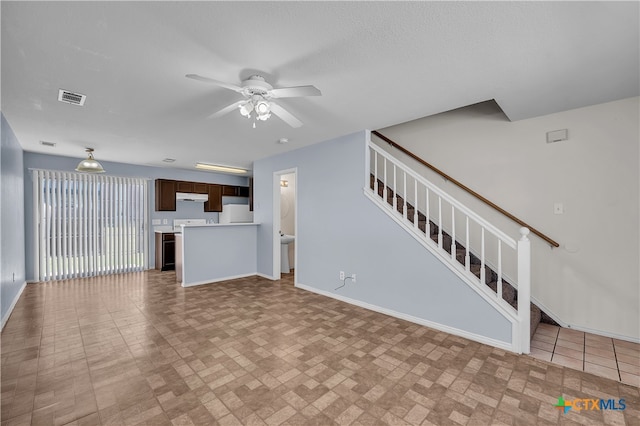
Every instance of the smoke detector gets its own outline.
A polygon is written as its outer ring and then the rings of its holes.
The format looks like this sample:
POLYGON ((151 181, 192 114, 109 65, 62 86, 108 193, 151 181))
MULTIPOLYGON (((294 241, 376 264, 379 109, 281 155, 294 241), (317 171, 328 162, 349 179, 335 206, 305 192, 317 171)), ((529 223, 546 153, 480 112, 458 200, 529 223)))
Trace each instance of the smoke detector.
POLYGON ((68 91, 63 89, 59 89, 58 100, 62 102, 79 106, 83 106, 86 99, 86 95, 81 94, 68 91))

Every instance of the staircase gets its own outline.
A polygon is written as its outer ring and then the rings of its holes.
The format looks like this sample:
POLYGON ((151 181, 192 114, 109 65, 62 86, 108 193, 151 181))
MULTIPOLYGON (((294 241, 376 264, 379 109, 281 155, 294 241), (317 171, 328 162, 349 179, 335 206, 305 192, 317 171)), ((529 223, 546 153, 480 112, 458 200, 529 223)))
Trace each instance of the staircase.
MULTIPOLYGON (((401 195, 395 193, 391 187, 386 186, 386 202, 390 207, 394 207, 394 197, 396 198, 395 202, 396 210, 409 224, 414 225, 416 214, 416 209, 410 202, 406 203, 401 195), (404 205, 408 214, 404 214, 404 205)), ((452 237, 444 229, 441 236, 439 226, 429 219, 429 238, 443 249, 447 254, 451 255, 452 246, 452 237), (440 238, 442 243, 438 244, 440 238)), ((502 293, 502 299, 516 310, 518 310, 518 291, 507 281, 501 279, 502 293)), ((543 312, 534 304, 530 301, 530 339, 532 338, 543 316, 543 312)), ((485 285, 497 294, 499 274, 486 264, 484 268, 485 285)), ((469 252, 469 270, 480 280, 482 267, 481 259, 469 252)), ((461 265, 466 267, 467 249, 461 242, 455 240, 455 258, 461 265)), ((426 235, 427 216, 418 210, 417 215, 418 223, 417 228, 426 235)), ((385 187, 383 180, 377 178, 377 195, 383 200, 385 187)), ((375 190, 376 178, 371 173, 369 188, 375 190)))
POLYGON ((529 353, 530 341, 540 321, 542 314, 538 307, 530 303, 530 290, 531 246, 528 238, 529 228, 524 226, 520 230, 520 239, 514 239, 386 151, 369 140, 367 144, 366 171, 363 191, 367 197, 445 265, 512 325, 510 341, 485 340, 484 336, 477 336, 478 341, 486 342, 519 353, 529 353))

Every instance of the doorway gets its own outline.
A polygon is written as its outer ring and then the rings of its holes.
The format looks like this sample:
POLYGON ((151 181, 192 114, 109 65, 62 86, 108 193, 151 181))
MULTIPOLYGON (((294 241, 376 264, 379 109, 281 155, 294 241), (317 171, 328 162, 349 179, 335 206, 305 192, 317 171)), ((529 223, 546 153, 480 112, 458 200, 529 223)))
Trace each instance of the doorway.
POLYGON ((297 214, 297 168, 274 172, 273 192, 274 196, 273 233, 273 275, 276 280, 283 279, 290 280, 294 285, 297 268, 297 247, 298 243, 297 214))

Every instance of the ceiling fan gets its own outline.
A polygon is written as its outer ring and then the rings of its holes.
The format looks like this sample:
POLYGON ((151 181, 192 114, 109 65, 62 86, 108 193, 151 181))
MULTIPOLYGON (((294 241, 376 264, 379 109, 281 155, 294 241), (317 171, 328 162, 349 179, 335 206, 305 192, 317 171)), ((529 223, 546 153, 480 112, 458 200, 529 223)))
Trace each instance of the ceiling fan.
POLYGON ((277 88, 273 88, 261 75, 253 75, 247 79, 241 82, 240 86, 219 81, 194 74, 187 74, 186 77, 199 81, 216 85, 234 91, 243 95, 244 99, 233 103, 210 115, 209 118, 216 118, 228 113, 235 109, 239 109, 240 113, 250 119, 253 111, 257 120, 266 121, 273 113, 293 128, 301 127, 303 123, 281 106, 274 102, 272 99, 313 96, 321 96, 321 91, 312 85, 304 86, 277 88))

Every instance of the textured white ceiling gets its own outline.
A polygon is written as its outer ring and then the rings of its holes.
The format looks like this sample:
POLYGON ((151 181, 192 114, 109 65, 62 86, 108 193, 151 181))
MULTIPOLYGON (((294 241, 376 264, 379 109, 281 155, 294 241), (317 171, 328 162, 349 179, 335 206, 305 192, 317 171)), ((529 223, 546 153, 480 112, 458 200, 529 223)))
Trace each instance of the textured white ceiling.
POLYGON ((25 150, 82 158, 85 146, 93 146, 98 160, 169 166, 160 160, 167 157, 178 160, 169 167, 190 168, 198 161, 250 167, 253 160, 363 129, 377 129, 494 98, 512 121, 639 95, 639 2, 16 2, 2 1, 1 109, 25 150), (250 121, 235 112, 210 121, 205 117, 240 98, 234 92, 185 78, 189 72, 236 84, 257 72, 277 87, 313 84, 323 92, 322 97, 283 99, 279 103, 304 122, 304 126, 294 130, 275 116, 253 129, 250 121), (88 95, 85 108, 57 102, 58 88, 88 95), (39 145, 41 139, 57 143, 55 149, 39 145), (289 145, 277 144, 278 138, 289 138, 289 145))

